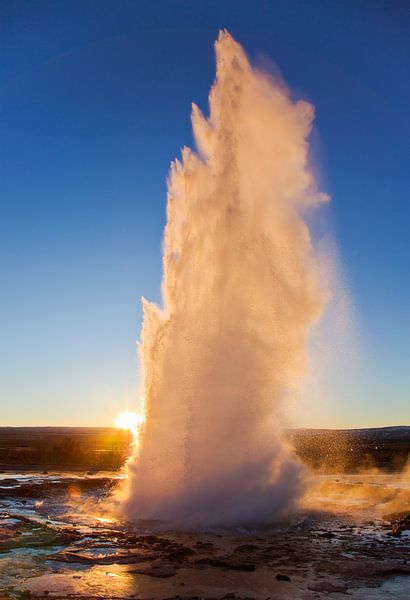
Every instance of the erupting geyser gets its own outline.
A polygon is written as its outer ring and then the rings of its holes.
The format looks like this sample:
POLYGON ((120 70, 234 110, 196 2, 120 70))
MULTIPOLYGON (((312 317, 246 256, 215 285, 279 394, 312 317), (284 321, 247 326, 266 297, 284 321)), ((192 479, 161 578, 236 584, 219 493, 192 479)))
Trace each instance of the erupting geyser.
POLYGON ((293 102, 285 88, 267 75, 251 67, 243 51, 227 32, 221 32, 216 43, 217 76, 210 95, 210 116, 206 119, 195 104, 191 116, 198 153, 184 147, 181 162, 177 160, 171 166, 164 247, 163 310, 145 301, 141 349, 146 418, 141 430, 138 449, 129 466, 128 490, 123 506, 128 518, 160 518, 198 525, 221 524, 227 525, 268 523, 294 505, 304 488, 303 469, 282 438, 283 404, 290 389, 305 371, 307 360, 307 340, 311 326, 320 316, 326 297, 319 280, 319 270, 304 215, 327 198, 318 192, 307 163, 308 143, 314 108, 304 101, 293 102))

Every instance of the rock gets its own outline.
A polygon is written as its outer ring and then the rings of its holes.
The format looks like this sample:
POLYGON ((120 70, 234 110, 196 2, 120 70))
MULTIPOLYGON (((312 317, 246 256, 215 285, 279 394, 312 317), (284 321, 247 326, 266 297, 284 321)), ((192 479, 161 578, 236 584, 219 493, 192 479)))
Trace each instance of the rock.
POLYGON ((145 550, 140 550, 137 552, 114 552, 110 554, 96 554, 85 552, 76 552, 67 550, 59 553, 53 556, 52 559, 56 561, 60 561, 69 563, 94 565, 129 564, 150 561, 157 559, 157 555, 145 550))
POLYGON ((320 537, 330 539, 336 537, 334 533, 330 532, 326 532, 322 534, 321 533, 320 537))
POLYGON ((192 549, 184 546, 175 544, 176 545, 171 546, 170 550, 166 552, 166 558, 174 562, 181 562, 187 559, 187 557, 195 553, 192 549))
POLYGON ((391 520, 391 534, 396 537, 400 536, 403 531, 410 529, 410 514, 406 514, 404 515, 399 515, 391 520))
POLYGON ((199 549, 208 550, 212 549, 214 546, 215 545, 211 542, 205 542, 197 541, 196 543, 196 547, 199 549))
POLYGON ((151 577, 162 578, 166 578, 174 576, 178 572, 173 566, 169 565, 163 565, 157 564, 159 565, 153 565, 150 567, 135 569, 127 572, 132 573, 146 575, 151 577))
POLYGON ((316 584, 307 587, 309 590, 313 591, 329 593, 340 593, 347 594, 348 588, 345 586, 335 585, 330 582, 323 581, 325 582, 320 582, 316 584))
POLYGON ((244 544, 235 548, 234 552, 242 553, 243 552, 251 552, 255 550, 259 550, 259 547, 255 545, 251 544, 244 544))
POLYGON ((162 545, 165 543, 169 543, 169 539, 159 538, 158 536, 152 535, 144 535, 139 538, 141 541, 149 545, 151 545, 161 543, 162 545))
POLYGON ((209 565, 215 567, 219 567, 234 570, 249 572, 255 571, 256 565, 252 563, 238 559, 238 558, 232 555, 233 556, 224 557, 206 558, 195 561, 195 564, 204 564, 209 565))
POLYGON ((276 579, 280 581, 284 581, 288 582, 292 580, 291 579, 289 576, 282 574, 277 574, 276 577, 276 579))
POLYGON ((400 576, 406 576, 410 575, 410 568, 405 568, 405 565, 402 569, 402 567, 397 567, 385 568, 375 573, 379 576, 385 577, 400 576))

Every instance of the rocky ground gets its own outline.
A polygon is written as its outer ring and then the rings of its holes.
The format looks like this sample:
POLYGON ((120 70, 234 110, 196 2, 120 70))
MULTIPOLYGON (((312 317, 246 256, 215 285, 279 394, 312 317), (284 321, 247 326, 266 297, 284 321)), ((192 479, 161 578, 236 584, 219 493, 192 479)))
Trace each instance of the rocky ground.
POLYGON ((9 473, 1 475, 0 488, 0 595, 11 597, 177 599, 207 598, 212 599, 245 598, 259 600, 325 598, 410 598, 410 519, 408 515, 409 486, 407 478, 390 476, 321 479, 310 499, 298 514, 279 524, 261 530, 209 531, 178 533, 159 523, 136 523, 132 526, 104 517, 98 508, 119 480, 120 475, 38 474, 14 475, 9 473), (383 514, 385 508, 395 508, 394 512, 383 514))

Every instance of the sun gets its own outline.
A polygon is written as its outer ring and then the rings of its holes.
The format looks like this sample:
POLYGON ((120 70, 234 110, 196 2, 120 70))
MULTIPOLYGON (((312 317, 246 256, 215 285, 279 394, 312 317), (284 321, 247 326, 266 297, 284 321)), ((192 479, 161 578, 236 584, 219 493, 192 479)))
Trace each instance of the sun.
POLYGON ((115 420, 115 424, 117 428, 131 431, 137 437, 140 427, 144 421, 143 415, 138 413, 126 410, 119 413, 115 420))

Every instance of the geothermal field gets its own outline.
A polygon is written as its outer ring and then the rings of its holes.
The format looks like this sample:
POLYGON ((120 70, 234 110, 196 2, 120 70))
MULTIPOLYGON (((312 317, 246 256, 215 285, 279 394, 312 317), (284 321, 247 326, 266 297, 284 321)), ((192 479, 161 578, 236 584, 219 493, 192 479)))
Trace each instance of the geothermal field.
POLYGON ((119 449, 126 447, 128 435, 115 430, 83 429, 0 429, 0 447, 7 460, 2 462, 0 480, 0 590, 4 598, 71 598, 206 599, 251 598, 259 600, 297 598, 354 598, 361 599, 408 598, 410 530, 410 476, 404 460, 410 448, 410 427, 348 432, 301 430, 289 433, 310 471, 308 490, 296 510, 263 526, 210 526, 192 527, 189 521, 180 520, 177 526, 165 520, 125 519, 112 504, 125 482, 127 467, 114 470, 110 464, 119 449), (37 439, 41 435, 43 455, 37 470, 30 463, 30 456, 39 461, 37 439), (355 450, 346 457, 346 445, 355 450), (322 464, 318 466, 319 447, 322 464), (56 444, 61 450, 53 455, 56 444))
POLYGON ((291 416, 306 399, 305 383, 312 372, 319 376, 324 370, 329 347, 338 345, 329 332, 354 329, 352 323, 336 309, 340 297, 349 298, 331 232, 326 231, 325 205, 330 203, 310 163, 310 140, 315 110, 309 102, 295 99, 281 79, 253 66, 244 51, 228 32, 222 29, 215 44, 216 74, 209 95, 208 117, 193 103, 191 117, 195 149, 182 148, 182 157, 172 163, 168 179, 167 216, 163 242, 161 303, 143 302, 143 321, 139 347, 141 366, 140 401, 117 417, 117 428, 69 427, 0 428, 0 596, 10 598, 50 598, 178 600, 355 598, 360 599, 410 598, 410 426, 350 430, 293 428, 291 416))

